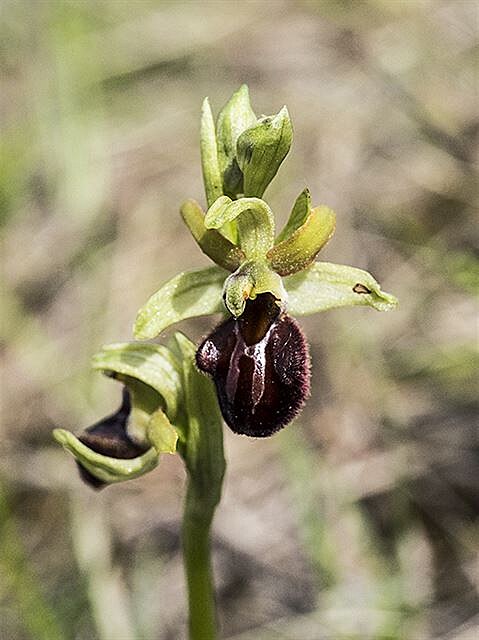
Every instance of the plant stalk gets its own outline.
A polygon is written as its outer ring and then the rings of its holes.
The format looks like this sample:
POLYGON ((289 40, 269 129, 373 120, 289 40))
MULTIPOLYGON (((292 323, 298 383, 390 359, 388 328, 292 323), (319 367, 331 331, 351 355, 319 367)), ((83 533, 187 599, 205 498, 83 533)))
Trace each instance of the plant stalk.
POLYGON ((210 548, 210 529, 214 514, 215 505, 201 500, 201 495, 196 490, 193 480, 190 475, 185 502, 183 520, 183 552, 188 594, 189 616, 189 640, 213 640, 217 637, 216 626, 216 616, 213 578, 211 565, 210 548))
POLYGON ((179 451, 185 462, 188 480, 183 517, 183 550, 189 605, 189 640, 213 640, 217 637, 214 589, 210 555, 210 530, 216 507, 220 500, 226 463, 224 458, 222 424, 222 419, 214 388, 209 379, 204 376, 196 369, 195 358, 196 346, 180 334, 176 334, 175 339, 183 359, 183 366, 185 397, 186 421, 184 443, 180 439, 179 451))

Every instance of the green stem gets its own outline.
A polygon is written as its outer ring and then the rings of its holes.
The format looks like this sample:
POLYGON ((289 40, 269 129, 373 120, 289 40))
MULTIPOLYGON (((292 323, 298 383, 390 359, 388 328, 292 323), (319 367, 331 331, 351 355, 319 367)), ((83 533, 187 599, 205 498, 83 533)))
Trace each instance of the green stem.
POLYGON ((204 503, 195 488, 192 478, 190 477, 185 501, 183 521, 183 551, 188 593, 189 613, 189 640, 214 640, 216 636, 216 621, 214 587, 210 555, 210 530, 215 507, 204 503))
POLYGON ((195 365, 195 345, 178 332, 175 336, 176 346, 182 356, 184 380, 186 419, 184 431, 187 435, 185 441, 179 443, 179 451, 185 462, 188 474, 188 483, 184 509, 183 530, 183 548, 189 607, 189 640, 213 640, 217 637, 214 592, 210 555, 210 529, 216 507, 220 500, 225 469, 222 430, 222 419, 213 384, 207 377, 200 374, 195 365))

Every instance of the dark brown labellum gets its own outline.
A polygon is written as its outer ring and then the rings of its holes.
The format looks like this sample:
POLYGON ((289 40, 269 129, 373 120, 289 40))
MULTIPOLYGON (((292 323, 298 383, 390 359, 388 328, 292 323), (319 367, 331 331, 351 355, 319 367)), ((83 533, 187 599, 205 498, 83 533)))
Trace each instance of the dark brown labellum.
POLYGON ((198 368, 213 377, 221 410, 225 421, 234 432, 256 437, 266 437, 281 429, 297 415, 309 394, 310 384, 310 363, 308 346, 299 324, 285 313, 281 313, 272 295, 264 294, 247 302, 245 311, 238 319, 230 318, 218 326, 199 346, 196 357, 198 368))
MULTIPOLYGON (((129 438, 126 429, 128 420, 131 410, 129 391, 125 388, 123 392, 123 401, 117 412, 101 420, 85 430, 78 439, 92 450, 103 455, 120 459, 131 459, 143 454, 147 449, 135 443, 129 438)), ((109 484, 100 480, 93 475, 79 463, 77 462, 80 474, 83 480, 95 489, 100 489, 109 484)))

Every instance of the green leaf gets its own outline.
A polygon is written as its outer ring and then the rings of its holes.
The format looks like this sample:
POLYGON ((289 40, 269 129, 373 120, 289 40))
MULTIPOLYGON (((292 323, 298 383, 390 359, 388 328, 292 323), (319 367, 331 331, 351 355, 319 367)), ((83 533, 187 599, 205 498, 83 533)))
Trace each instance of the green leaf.
POLYGON ((272 270, 266 262, 258 260, 252 260, 245 263, 234 273, 229 276, 225 282, 224 289, 224 295, 225 305, 234 317, 239 317, 244 311, 247 299, 254 299, 258 295, 265 293, 272 293, 278 301, 286 301, 287 295, 280 276, 272 270))
POLYGON ((317 254, 334 234, 336 217, 334 212, 326 206, 320 206, 311 210, 304 223, 298 228, 285 240, 276 245, 268 252, 267 257, 272 268, 283 277, 305 269, 315 258, 317 254))
POLYGON ((149 441, 154 447, 158 453, 168 453, 172 454, 176 453, 178 434, 175 428, 170 422, 164 412, 160 409, 152 414, 147 427, 147 436, 149 441))
POLYGON ((242 85, 233 95, 220 112, 217 123, 217 133, 218 155, 223 181, 224 193, 234 198, 243 191, 243 177, 236 158, 236 150, 237 140, 241 133, 256 122, 256 117, 250 105, 248 86, 242 85))
POLYGON ((323 262, 316 262, 305 271, 284 278, 284 283, 288 296, 288 312, 292 315, 306 315, 338 307, 362 305, 369 306, 379 311, 386 311, 394 308, 399 303, 394 296, 381 291, 379 284, 368 272, 352 267, 323 262))
POLYGON ((256 197, 261 198, 264 192, 276 174, 282 162, 291 148, 293 133, 291 122, 287 108, 283 107, 279 113, 275 116, 264 117, 240 135, 237 142, 237 153, 238 163, 243 175, 243 192, 246 197, 256 197))
POLYGON ((210 229, 219 229, 225 224, 238 218, 238 228, 240 236, 240 246, 247 258, 258 259, 263 259, 270 248, 274 245, 274 216, 267 203, 258 198, 241 198, 233 202, 227 196, 223 196, 212 205, 205 216, 205 226, 210 229))
MULTIPOLYGON (((181 396, 181 366, 170 350, 161 345, 130 343, 121 343, 104 346, 92 359, 92 365, 94 369, 111 372, 118 378, 126 377, 144 383, 156 391, 163 398, 169 418, 174 421, 178 408, 179 400, 181 396)), ((158 408, 158 404, 149 398, 146 405, 145 395, 133 381, 124 380, 132 393, 133 404, 139 409, 149 413, 158 408), (140 404, 141 399, 145 402, 140 404)))
POLYGON ((219 197, 223 194, 222 182, 222 178, 218 156, 215 128, 214 122, 208 98, 205 98, 202 106, 202 111, 200 133, 200 143, 201 159, 204 184, 208 206, 209 206, 219 197))
POLYGON ((222 300, 223 283, 227 273, 219 267, 215 266, 202 270, 180 273, 165 284, 154 294, 150 298, 143 307, 139 310, 134 327, 135 338, 140 340, 154 338, 162 331, 173 324, 188 318, 206 315, 210 315, 224 311, 222 300))
POLYGON ((306 220, 310 212, 311 206, 311 197, 309 189, 305 188, 297 198, 286 224, 274 242, 277 244, 289 238, 306 220))
POLYGON ((214 229, 206 229, 204 222, 204 213, 198 203, 191 199, 185 202, 181 208, 181 214, 185 223, 188 227, 190 231, 204 253, 217 264, 228 271, 235 271, 245 259, 243 251, 214 229))
POLYGON ((223 448, 222 418, 219 408, 214 387, 210 379, 199 372, 195 365, 196 346, 181 333, 176 333, 175 337, 178 347, 182 354, 183 376, 187 422, 186 442, 182 452, 198 502, 198 506, 202 508, 206 506, 213 508, 219 502, 225 467, 223 448))
POLYGON ((93 475, 104 482, 111 483, 124 481, 136 478, 143 475, 156 467, 158 463, 158 453, 153 446, 142 455, 131 459, 122 459, 112 458, 95 452, 85 445, 75 436, 71 432, 61 429, 55 429, 53 432, 54 439, 65 448, 68 452, 72 454, 79 463, 93 475))

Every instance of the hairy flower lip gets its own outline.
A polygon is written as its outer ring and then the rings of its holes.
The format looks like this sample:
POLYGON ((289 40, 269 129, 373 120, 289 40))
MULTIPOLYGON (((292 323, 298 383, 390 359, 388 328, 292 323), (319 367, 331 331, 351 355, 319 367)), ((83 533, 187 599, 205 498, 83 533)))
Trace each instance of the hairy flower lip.
POLYGON ((277 303, 277 298, 271 294, 265 293, 256 298, 257 304, 247 304, 243 313, 237 320, 239 329, 246 345, 249 346, 256 344, 265 338, 273 323, 277 319, 281 312, 280 308, 277 303), (262 305, 261 313, 256 312, 258 304, 262 305))
POLYGON ((292 421, 302 408, 310 390, 310 361, 307 343, 299 326, 295 320, 280 310, 272 294, 263 294, 248 302, 244 314, 237 319, 230 318, 216 327, 199 346, 196 357, 197 367, 213 378, 221 410, 226 423, 236 433, 256 437, 268 437, 292 421))

